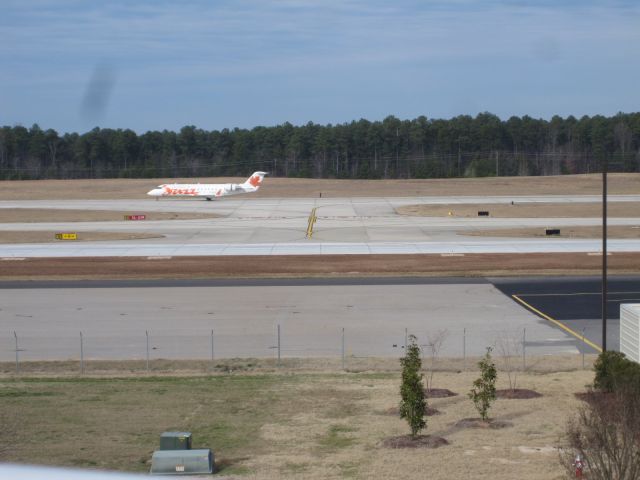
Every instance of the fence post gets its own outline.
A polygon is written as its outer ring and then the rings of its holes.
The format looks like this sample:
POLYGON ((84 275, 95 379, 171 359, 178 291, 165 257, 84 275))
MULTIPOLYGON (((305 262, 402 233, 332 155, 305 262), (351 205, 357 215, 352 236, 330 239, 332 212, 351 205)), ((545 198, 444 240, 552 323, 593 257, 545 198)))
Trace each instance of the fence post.
POLYGON ((213 368, 214 360, 214 332, 212 328, 211 333, 210 341, 211 347, 211 368, 213 368))
POLYGON ((466 371, 466 328, 463 328, 463 371, 466 371))
POLYGON ((345 330, 343 326, 342 331, 342 341, 341 348, 342 366, 342 370, 345 370, 345 330))
POLYGON ((146 339, 146 371, 149 372, 149 337, 148 330, 145 331, 146 339))
POLYGON ((523 328, 522 348, 523 352, 523 372, 526 368, 526 328, 527 327, 523 328))
POLYGON ((84 365, 83 346, 83 334, 81 330, 80 332, 80 366, 81 374, 84 374, 84 365))
POLYGON ((277 365, 280 366, 281 358, 281 339, 280 324, 278 324, 277 327, 277 352, 278 356, 277 365))
POLYGON ((19 361, 19 352, 18 339, 16 331, 14 331, 15 345, 15 349, 16 369, 16 374, 20 374, 19 361))
POLYGON ((582 368, 584 371, 585 367, 585 327, 583 327, 582 332, 582 343, 583 341, 582 350, 582 368))
POLYGON ((406 353, 408 341, 408 330, 409 329, 405 328, 405 334, 404 349, 406 353))

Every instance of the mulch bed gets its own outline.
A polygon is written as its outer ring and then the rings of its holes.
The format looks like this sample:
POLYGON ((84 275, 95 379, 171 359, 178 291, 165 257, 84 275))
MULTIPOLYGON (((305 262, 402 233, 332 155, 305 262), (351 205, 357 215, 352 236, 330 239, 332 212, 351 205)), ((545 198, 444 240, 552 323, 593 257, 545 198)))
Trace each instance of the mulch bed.
POLYGON ((502 399, 528 399, 542 397, 542 394, 530 389, 506 389, 502 390, 496 390, 496 397, 502 399))
POLYGON ((458 395, 458 394, 447 389, 431 388, 433 389, 427 390, 425 389, 424 393, 427 398, 445 398, 454 396, 458 395))
POLYGON ((425 411, 426 416, 430 416, 439 415, 442 413, 440 411, 432 407, 427 406, 426 413, 425 411))
POLYGON ((616 398, 614 393, 608 392, 597 391, 593 391, 581 392, 574 393, 575 397, 593 406, 600 406, 605 407, 608 405, 614 405, 616 398))
POLYGON ((509 422, 492 419, 485 421, 479 418, 467 418, 459 421, 455 423, 455 426, 461 428, 471 428, 494 429, 500 429, 510 427, 514 425, 509 422))
POLYGON ((429 435, 420 435, 413 437, 410 435, 404 435, 400 436, 387 438, 382 441, 382 447, 398 449, 401 448, 437 448, 444 445, 448 445, 449 443, 445 438, 429 435))

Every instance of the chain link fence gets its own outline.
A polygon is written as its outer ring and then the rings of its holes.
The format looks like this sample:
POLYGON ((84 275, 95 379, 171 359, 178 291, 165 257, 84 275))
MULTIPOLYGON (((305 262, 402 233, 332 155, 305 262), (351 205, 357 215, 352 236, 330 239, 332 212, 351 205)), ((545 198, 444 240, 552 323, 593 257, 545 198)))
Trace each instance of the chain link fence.
POLYGON ((584 367, 588 362, 584 357, 598 352, 590 345, 590 338, 598 338, 599 327, 588 327, 572 336, 542 337, 533 330, 516 327, 508 331, 487 329, 448 329, 435 332, 415 332, 400 328, 396 333, 383 336, 371 334, 365 329, 344 328, 315 335, 311 338, 294 333, 289 334, 280 324, 270 333, 248 332, 218 332, 214 329, 187 335, 149 330, 123 335, 100 335, 87 331, 78 332, 77 336, 45 337, 21 334, 18 330, 2 337, 0 359, 5 365, 5 371, 13 370, 7 366, 15 362, 15 372, 19 374, 27 362, 67 362, 69 369, 84 373, 88 363, 100 361, 134 361, 146 371, 150 370, 153 363, 161 360, 174 361, 198 361, 200 365, 218 366, 231 359, 259 359, 275 366, 286 364, 292 366, 291 360, 329 359, 330 369, 346 369, 376 363, 377 359, 392 360, 403 356, 410 335, 415 335, 422 350, 425 368, 438 368, 438 363, 446 357, 448 364, 465 370, 473 366, 473 362, 490 347, 496 359, 508 359, 510 366, 524 370, 543 357, 556 356, 576 357, 572 364, 576 368, 584 367))

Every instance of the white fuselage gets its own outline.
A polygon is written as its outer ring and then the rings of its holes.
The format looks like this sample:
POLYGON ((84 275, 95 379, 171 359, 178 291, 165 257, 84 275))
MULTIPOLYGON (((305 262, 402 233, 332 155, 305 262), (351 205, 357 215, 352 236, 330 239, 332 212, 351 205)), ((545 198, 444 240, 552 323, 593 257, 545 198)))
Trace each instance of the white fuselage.
POLYGON ((208 184, 176 184, 163 184, 147 192, 148 195, 158 197, 205 197, 209 199, 238 194, 254 192, 258 190, 264 178, 265 172, 254 172, 244 183, 208 184))
POLYGON ((248 186, 241 184, 163 184, 148 192, 149 196, 179 196, 202 197, 212 198, 244 193, 249 193, 258 190, 250 185, 248 186))

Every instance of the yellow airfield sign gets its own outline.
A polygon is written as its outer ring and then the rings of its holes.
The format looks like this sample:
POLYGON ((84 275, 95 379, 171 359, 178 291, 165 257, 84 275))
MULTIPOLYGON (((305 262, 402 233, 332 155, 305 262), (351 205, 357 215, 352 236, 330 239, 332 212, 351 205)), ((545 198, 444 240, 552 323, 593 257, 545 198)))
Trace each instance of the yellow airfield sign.
POLYGON ((54 237, 58 240, 77 240, 77 233, 56 233, 54 237))

